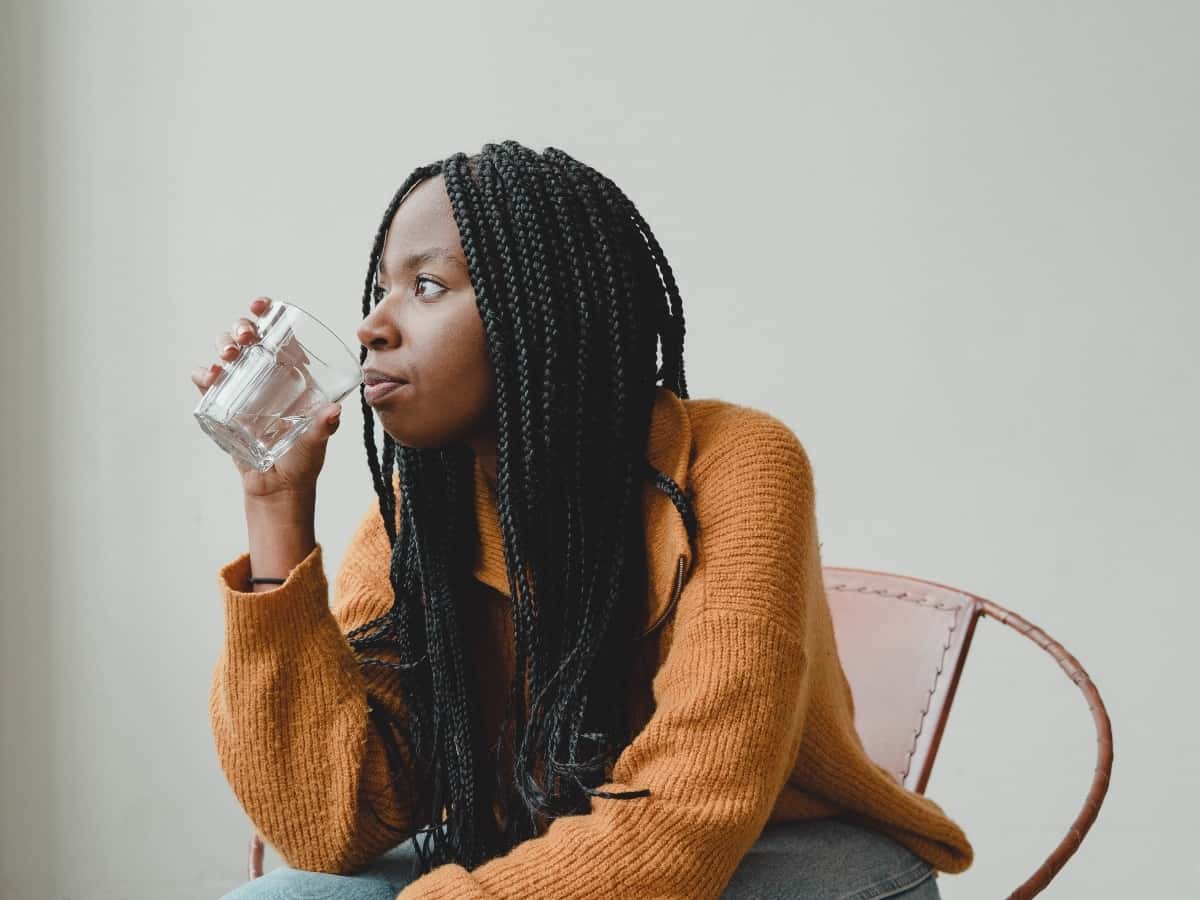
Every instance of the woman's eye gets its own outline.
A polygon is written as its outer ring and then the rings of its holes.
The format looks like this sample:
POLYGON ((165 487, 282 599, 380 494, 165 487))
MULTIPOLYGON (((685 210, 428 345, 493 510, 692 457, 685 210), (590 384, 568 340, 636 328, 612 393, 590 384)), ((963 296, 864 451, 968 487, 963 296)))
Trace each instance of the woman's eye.
POLYGON ((373 296, 376 303, 381 302, 386 295, 386 290, 382 287, 376 284, 373 288, 373 296))
POLYGON ((435 281, 425 276, 418 276, 416 280, 417 296, 435 296, 447 290, 435 281), (436 292, 431 295, 421 290, 423 284, 428 285, 432 285, 436 292))

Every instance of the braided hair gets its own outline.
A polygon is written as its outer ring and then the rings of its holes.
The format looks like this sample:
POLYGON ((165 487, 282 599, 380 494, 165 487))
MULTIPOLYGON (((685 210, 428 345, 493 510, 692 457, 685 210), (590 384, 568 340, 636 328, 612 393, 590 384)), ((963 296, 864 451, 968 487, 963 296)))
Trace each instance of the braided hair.
POLYGON ((635 206, 610 179, 553 146, 538 153, 512 140, 417 168, 397 190, 375 235, 363 296, 364 318, 378 301, 376 271, 392 218, 408 192, 427 177, 443 176, 496 375, 497 503, 510 591, 515 663, 501 734, 488 759, 474 758, 482 722, 467 662, 456 596, 468 589, 476 541, 472 450, 462 445, 425 449, 397 445, 386 432, 378 453, 372 408, 363 400, 364 439, 382 518, 392 549, 389 572, 395 601, 387 612, 346 635, 362 666, 384 666, 397 678, 405 709, 396 712, 371 695, 367 707, 385 747, 394 779, 431 805, 414 811, 408 831, 417 852, 416 875, 449 861, 472 868, 539 833, 550 818, 589 812, 591 796, 630 800, 649 791, 600 792, 629 736, 626 705, 629 669, 636 645, 635 617, 648 584, 640 497, 644 478, 672 499, 693 537, 696 523, 689 500, 674 481, 644 460, 657 383, 686 399, 683 357, 684 323, 680 294, 663 250, 635 206), (502 772, 500 746, 511 747, 512 772, 502 772), (400 504, 398 517, 392 466, 398 468, 400 504), (497 801, 506 812, 502 828, 494 814, 497 801))

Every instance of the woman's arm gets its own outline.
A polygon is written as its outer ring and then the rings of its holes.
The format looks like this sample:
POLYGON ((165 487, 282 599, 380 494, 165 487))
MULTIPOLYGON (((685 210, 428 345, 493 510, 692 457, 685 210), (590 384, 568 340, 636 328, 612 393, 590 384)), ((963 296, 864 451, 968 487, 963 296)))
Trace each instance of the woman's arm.
MULTIPOLYGON (((315 492, 304 495, 283 495, 279 497, 257 497, 247 494, 244 499, 251 570, 256 577, 284 577, 311 553, 315 545, 315 492)), ((278 586, 267 584, 256 584, 249 589, 258 592, 271 590, 278 586)))
POLYGON ((656 711, 618 759, 605 792, 649 788, 650 796, 630 800, 592 798, 590 813, 555 819, 544 834, 473 870, 445 864, 404 889, 397 900, 554 897, 569 900, 657 897, 696 900, 718 897, 761 830, 795 762, 809 706, 811 682, 805 623, 809 601, 822 587, 809 463, 797 439, 781 425, 765 419, 726 437, 695 464, 695 503, 700 524, 700 563, 679 599, 670 648, 652 683, 656 711))
POLYGON ((320 542, 289 571, 260 572, 255 558, 255 574, 287 577, 285 584, 257 592, 246 590, 251 557, 248 552, 222 568, 218 577, 225 611, 225 642, 215 668, 210 695, 210 720, 219 761, 237 798, 258 831, 291 867, 345 874, 406 839, 417 825, 412 810, 427 808, 407 794, 412 764, 401 735, 396 738, 407 771, 394 772, 368 711, 368 697, 399 715, 404 707, 386 667, 361 668, 344 634, 388 610, 393 600, 388 574, 389 545, 374 503, 357 528, 336 580, 336 604, 331 610, 320 542))

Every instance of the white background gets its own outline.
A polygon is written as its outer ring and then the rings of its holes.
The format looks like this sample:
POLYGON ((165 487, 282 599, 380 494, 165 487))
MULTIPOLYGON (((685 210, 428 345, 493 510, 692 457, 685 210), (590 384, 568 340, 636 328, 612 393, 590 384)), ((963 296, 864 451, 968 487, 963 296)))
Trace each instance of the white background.
MULTIPOLYGON (((957 585, 1016 609, 1066 645, 1095 679, 1114 721, 1116 759, 1111 790, 1096 826, 1046 895, 1063 898, 1177 896, 1196 885, 1199 736, 1194 720, 1197 538, 1197 293, 1200 7, 1189 2, 660 3, 102 3, 8 1, 0 15, 2 266, 3 567, 0 888, 5 898, 215 898, 242 879, 250 827, 218 768, 206 713, 210 677, 223 638, 216 569, 246 548, 239 486, 231 462, 195 425, 189 369, 216 356, 211 341, 260 293, 296 300, 353 340, 371 239, 390 195, 414 166, 502 139, 559 147, 606 172, 637 202, 663 244, 684 292, 690 393, 768 409, 794 428, 814 462, 824 562, 899 572, 957 585)), ((981 622, 928 792, 964 827, 978 854, 969 872, 939 880, 945 898, 997 898, 1027 877, 1065 832, 1087 789, 1095 754, 1091 719, 1080 693, 1047 656, 1000 625, 981 622)), ((335 566, 372 494, 355 400, 330 448, 318 510, 318 536, 335 566)))

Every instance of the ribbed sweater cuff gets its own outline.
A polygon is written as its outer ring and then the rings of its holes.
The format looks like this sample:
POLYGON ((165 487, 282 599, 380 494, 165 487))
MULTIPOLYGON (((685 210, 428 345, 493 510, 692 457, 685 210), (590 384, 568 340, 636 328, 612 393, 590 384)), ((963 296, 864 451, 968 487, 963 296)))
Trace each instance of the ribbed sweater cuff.
POLYGON ((310 553, 289 572, 284 583, 270 590, 261 592, 245 591, 250 573, 250 554, 245 552, 219 569, 218 583, 222 593, 228 632, 255 643, 263 639, 277 638, 282 634, 291 634, 300 628, 310 626, 317 620, 329 614, 328 584, 324 570, 322 545, 318 541, 310 553))

